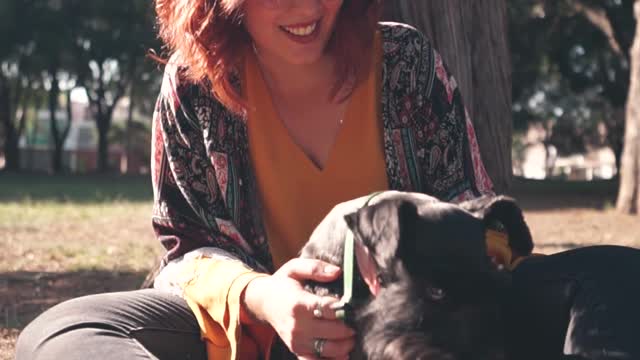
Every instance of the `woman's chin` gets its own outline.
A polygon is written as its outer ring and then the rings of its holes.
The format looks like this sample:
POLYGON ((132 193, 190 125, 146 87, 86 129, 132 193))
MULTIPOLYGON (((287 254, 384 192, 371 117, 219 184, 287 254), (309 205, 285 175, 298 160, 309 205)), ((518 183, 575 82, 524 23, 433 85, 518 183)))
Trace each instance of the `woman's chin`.
POLYGON ((286 54, 288 55, 281 58, 289 65, 296 66, 301 66, 317 64, 322 60, 324 56, 324 52, 320 50, 312 51, 301 52, 290 54, 286 54))
POLYGON ((316 57, 307 57, 301 58, 303 57, 288 59, 287 62, 288 65, 297 66, 303 66, 312 65, 316 63, 320 60, 320 56, 316 57))

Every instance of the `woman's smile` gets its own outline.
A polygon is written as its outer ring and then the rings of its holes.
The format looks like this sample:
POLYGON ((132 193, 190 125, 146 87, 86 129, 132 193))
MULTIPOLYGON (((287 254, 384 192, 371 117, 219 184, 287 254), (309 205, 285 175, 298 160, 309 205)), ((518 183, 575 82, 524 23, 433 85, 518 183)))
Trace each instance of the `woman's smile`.
POLYGON ((334 30, 336 19, 342 5, 342 0, 316 1, 294 2, 291 6, 281 7, 262 7, 260 2, 246 1, 243 6, 244 20, 244 25, 254 42, 254 46, 261 55, 262 62, 268 57, 279 66, 283 64, 292 65, 308 65, 318 62, 326 53, 326 49, 334 30))
POLYGON ((292 40, 299 43, 308 43, 314 41, 317 37, 320 32, 322 27, 321 24, 322 24, 321 19, 308 23, 303 23, 292 25, 284 26, 280 26, 280 29, 292 40))

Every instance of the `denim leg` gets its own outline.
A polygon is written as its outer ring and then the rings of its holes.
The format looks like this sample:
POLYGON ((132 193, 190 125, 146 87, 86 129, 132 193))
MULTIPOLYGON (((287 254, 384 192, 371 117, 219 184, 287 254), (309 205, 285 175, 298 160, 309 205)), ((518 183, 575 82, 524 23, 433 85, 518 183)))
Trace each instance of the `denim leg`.
POLYGON ((205 346, 200 337, 200 331, 196 319, 184 300, 173 295, 154 289, 92 295, 70 300, 57 305, 46 311, 26 327, 20 335, 16 347, 16 360, 67 359, 72 360, 83 359, 188 359, 207 360, 205 346))

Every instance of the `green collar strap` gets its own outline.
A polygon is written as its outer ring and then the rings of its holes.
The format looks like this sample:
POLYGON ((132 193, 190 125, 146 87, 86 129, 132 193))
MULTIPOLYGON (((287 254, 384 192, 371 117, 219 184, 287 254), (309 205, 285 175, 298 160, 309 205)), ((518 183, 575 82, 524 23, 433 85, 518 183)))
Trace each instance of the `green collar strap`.
MULTIPOLYGON (((355 264, 356 260, 355 253, 355 239, 353 231, 351 229, 347 228, 345 236, 343 256, 343 295, 336 307, 336 317, 344 321, 349 321, 348 316, 352 307, 354 278, 355 264)), ((371 200, 382 192, 380 191, 371 194, 362 207, 363 208, 368 206, 371 200)))

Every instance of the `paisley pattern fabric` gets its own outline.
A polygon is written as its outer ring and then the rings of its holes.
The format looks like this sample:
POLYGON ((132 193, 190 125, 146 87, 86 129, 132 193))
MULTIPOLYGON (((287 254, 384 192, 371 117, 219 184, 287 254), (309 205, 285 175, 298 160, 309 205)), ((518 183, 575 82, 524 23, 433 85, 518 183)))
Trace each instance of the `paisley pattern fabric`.
MULTIPOLYGON (((258 271, 274 271, 261 214, 255 178, 249 156, 246 117, 228 112, 211 94, 206 85, 181 82, 178 68, 169 65, 166 69, 161 92, 157 102, 153 124, 152 175, 154 191, 153 225, 158 238, 167 250, 165 262, 179 257, 190 251, 203 247, 218 248, 240 259, 258 271)), ((460 201, 492 192, 492 184, 483 166, 473 126, 466 111, 456 82, 437 53, 422 34, 410 26, 394 23, 381 23, 379 27, 383 47, 381 97, 381 114, 384 130, 384 147, 389 189, 421 192, 449 201, 460 201)))

